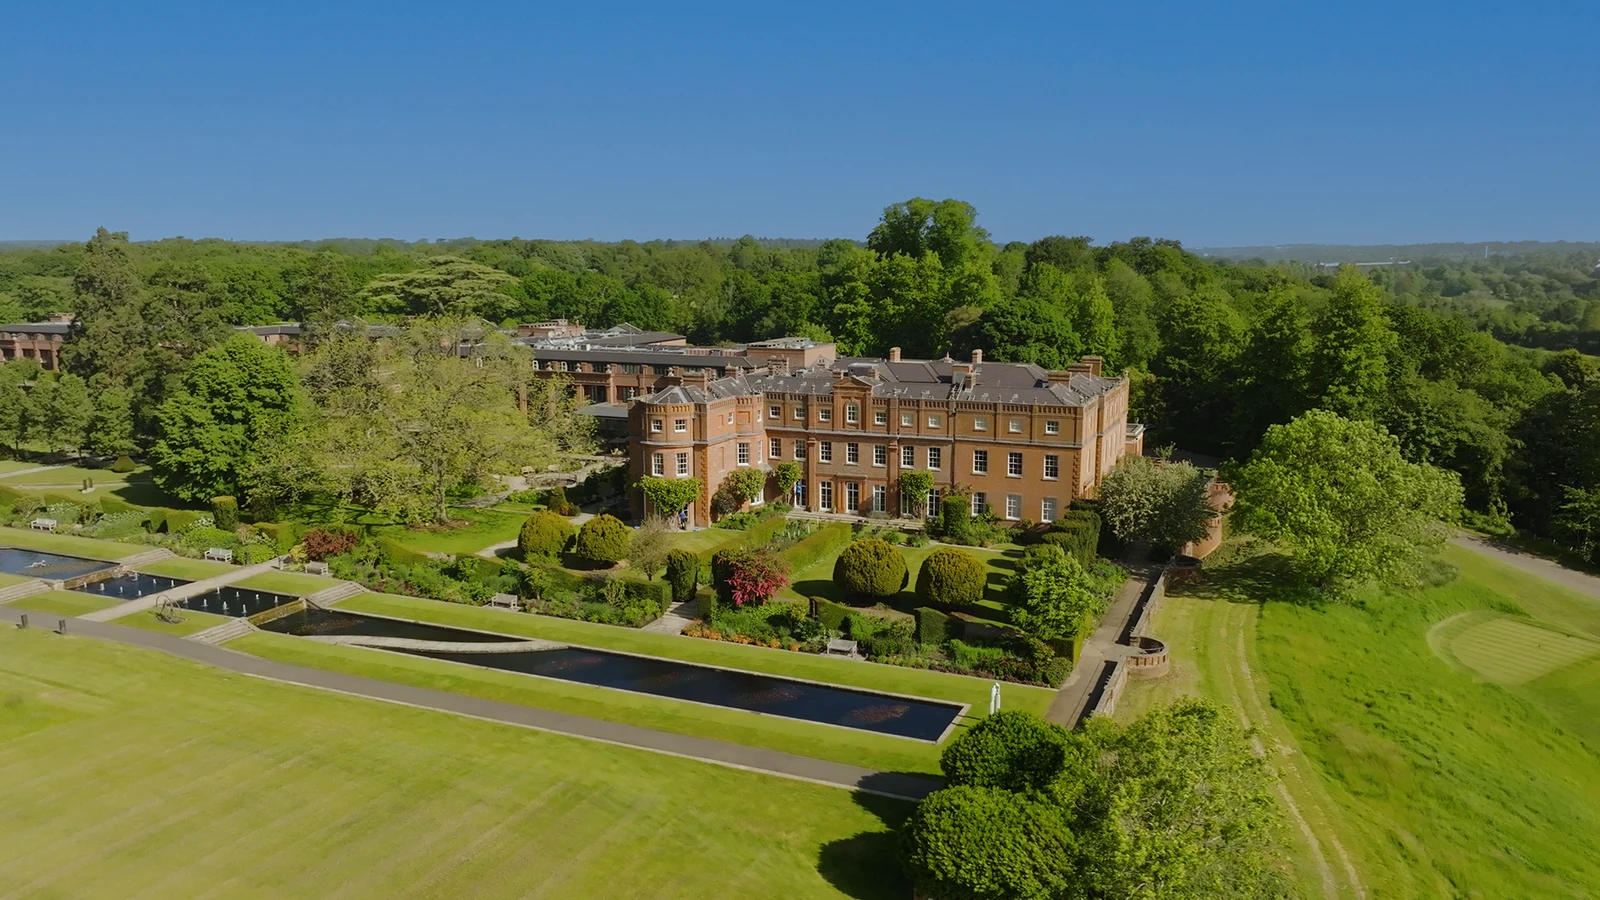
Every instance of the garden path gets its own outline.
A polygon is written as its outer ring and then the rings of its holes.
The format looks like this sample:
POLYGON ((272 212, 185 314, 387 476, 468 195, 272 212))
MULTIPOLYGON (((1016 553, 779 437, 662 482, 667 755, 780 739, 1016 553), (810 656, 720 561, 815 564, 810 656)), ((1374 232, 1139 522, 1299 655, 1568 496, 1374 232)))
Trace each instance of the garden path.
POLYGON ((38 473, 60 468, 64 467, 61 465, 46 465, 0 473, 0 478, 7 478, 38 473))
POLYGON ((1503 545, 1499 543, 1472 535, 1463 534, 1451 539, 1452 544, 1504 563, 1525 572, 1593 597, 1600 598, 1600 578, 1565 566, 1557 562, 1503 545))
POLYGON ((1129 648, 1118 642, 1128 626, 1148 579, 1144 573, 1133 573, 1125 582, 1098 627, 1085 643, 1068 679, 1061 687, 1046 714, 1048 720, 1073 729, 1087 715, 1087 703, 1105 663, 1125 655, 1129 648))
MULTIPOLYGON (((943 786, 940 779, 924 775, 884 772, 791 754, 573 715, 277 662, 216 646, 193 642, 175 636, 75 618, 69 633, 154 649, 213 667, 271 681, 452 714, 647 751, 786 778, 914 802, 943 786)), ((0 621, 17 623, 24 612, 0 606, 0 621)))
POLYGON ((698 597, 672 605, 659 619, 642 626, 642 631, 665 634, 678 635, 698 618, 700 607, 698 597))

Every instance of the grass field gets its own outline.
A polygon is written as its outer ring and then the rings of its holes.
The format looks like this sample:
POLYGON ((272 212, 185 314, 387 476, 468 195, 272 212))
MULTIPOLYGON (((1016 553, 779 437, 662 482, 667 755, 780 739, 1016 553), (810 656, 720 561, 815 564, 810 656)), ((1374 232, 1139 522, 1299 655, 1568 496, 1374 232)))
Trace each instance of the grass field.
POLYGON ((516 539, 527 516, 521 513, 488 509, 452 508, 450 516, 471 522, 469 526, 443 531, 414 530, 403 525, 378 525, 373 528, 374 534, 389 538, 408 548, 425 553, 471 554, 498 543, 516 539))
POLYGON ((0 587, 5 587, 33 580, 25 576, 6 573, 0 573, 0 587))
POLYGON ((0 883, 14 896, 97 898, 217 897, 474 898, 881 898, 904 898, 888 832, 907 808, 833 789, 643 752, 230 675, 155 653, 87 639, 5 629, 0 640, 0 776, 5 779, 5 814, 0 817, 0 883))
POLYGON ((15 608, 67 616, 75 616, 117 605, 117 601, 83 593, 53 590, 27 596, 14 601, 9 605, 15 608))
POLYGON ((133 544, 38 531, 22 528, 0 527, 0 545, 104 560, 113 561, 137 554, 150 548, 133 544))
POLYGON ((1595 601, 1462 550, 1450 549, 1446 558, 1461 570, 1458 578, 1442 586, 1364 597, 1362 605, 1311 606, 1261 600, 1281 596, 1282 575, 1274 557, 1213 558, 1205 584, 1171 594, 1153 629, 1173 647, 1174 673, 1153 683, 1134 683, 1118 713, 1126 717, 1179 694, 1200 693, 1230 705, 1262 730, 1289 797, 1316 843, 1290 821, 1296 863, 1307 896, 1352 896, 1358 883, 1369 897, 1573 897, 1600 894, 1600 858, 1591 852, 1600 838, 1600 745, 1595 740, 1600 668, 1593 656, 1515 686, 1501 686, 1436 655, 1428 640, 1432 626, 1467 612, 1469 625, 1504 622, 1479 636, 1513 643, 1484 643, 1479 660, 1515 679, 1522 673, 1509 660, 1520 642, 1564 646, 1564 636, 1506 615, 1539 610, 1560 630, 1591 619, 1595 601))
POLYGON ((113 624, 180 636, 192 634, 229 621, 228 617, 197 611, 183 611, 183 622, 171 624, 161 621, 152 610, 147 609, 135 612, 113 620, 113 624))
POLYGON ((239 567, 224 563, 204 560, 176 557, 159 561, 139 567, 139 571, 151 574, 194 581, 202 580, 238 571, 239 567))
POLYGON ((302 574, 285 572, 264 572, 234 583, 237 587, 302 596, 339 584, 337 580, 302 574))

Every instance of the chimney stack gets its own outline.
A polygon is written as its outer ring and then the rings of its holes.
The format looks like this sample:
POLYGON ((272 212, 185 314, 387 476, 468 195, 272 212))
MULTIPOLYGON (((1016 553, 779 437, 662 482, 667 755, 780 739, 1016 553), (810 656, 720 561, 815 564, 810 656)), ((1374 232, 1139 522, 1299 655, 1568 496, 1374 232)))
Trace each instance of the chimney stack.
POLYGON ((891 362, 901 362, 901 348, 896 346, 889 349, 888 360, 891 362))
POLYGON ((981 364, 983 360, 983 353, 981 349, 973 349, 971 357, 971 361, 974 366, 981 364))

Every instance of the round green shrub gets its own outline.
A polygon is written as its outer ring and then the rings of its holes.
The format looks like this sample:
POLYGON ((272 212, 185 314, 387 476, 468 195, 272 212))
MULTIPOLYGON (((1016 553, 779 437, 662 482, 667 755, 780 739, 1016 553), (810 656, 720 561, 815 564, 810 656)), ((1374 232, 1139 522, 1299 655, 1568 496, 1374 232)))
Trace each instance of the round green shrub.
POLYGON ((922 605, 948 609, 975 603, 982 599, 986 583, 986 575, 983 564, 968 553, 952 548, 938 548, 925 559, 920 569, 916 585, 916 594, 922 605))
POLYGON ((563 516, 571 516, 576 514, 578 510, 576 506, 569 502, 564 487, 558 486, 551 489, 547 502, 547 506, 550 511, 563 516))
POLYGON ((530 515, 522 525, 518 540, 518 550, 524 560, 556 558, 573 540, 576 530, 567 519, 553 511, 541 510, 530 515))
POLYGON ((1031 713, 1015 710, 1001 710, 968 729, 948 745, 941 755, 940 764, 949 784, 995 788, 1010 791, 1043 790, 1060 775, 1066 763, 1072 737, 1066 730, 1031 713))
POLYGON ((136 465, 129 455, 123 454, 116 459, 110 468, 112 472, 124 474, 133 472, 136 467, 136 465))
POLYGON ((682 549, 673 549, 666 556, 666 579, 672 590, 673 602, 685 602, 693 597, 697 586, 699 573, 699 559, 696 554, 682 549))
POLYGON ((631 541, 631 532, 622 521, 609 514, 601 514, 583 524, 577 533, 574 551, 579 558, 594 563, 617 563, 626 557, 631 541))
POLYGON ((957 786, 935 792, 920 803, 900 832, 900 856, 905 869, 911 874, 917 896, 974 900, 1045 900, 1066 895, 1067 889, 1079 878, 1074 870, 1075 842, 1058 807, 1027 796, 989 788, 957 786))
POLYGON ((868 538, 853 543, 840 554, 834 566, 833 578, 848 594, 881 598, 892 596, 902 590, 909 581, 909 574, 903 555, 896 547, 879 538, 868 538))

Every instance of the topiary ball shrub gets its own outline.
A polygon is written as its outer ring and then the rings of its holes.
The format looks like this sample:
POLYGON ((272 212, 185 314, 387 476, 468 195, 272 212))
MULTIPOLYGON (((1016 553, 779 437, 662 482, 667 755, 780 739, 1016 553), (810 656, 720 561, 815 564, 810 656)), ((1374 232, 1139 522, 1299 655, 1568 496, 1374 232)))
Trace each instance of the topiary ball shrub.
POLYGON ((903 589, 909 581, 909 574, 903 555, 896 547, 878 538, 867 538, 851 544, 837 557, 832 579, 849 594, 874 598, 889 598, 903 589))
POLYGON ((626 558, 631 542, 631 532, 623 522, 610 514, 601 514, 583 524, 576 536, 574 552, 580 559, 596 564, 613 564, 626 558))
POLYGON ((1031 713, 1015 710, 1002 710, 979 722, 951 742, 941 755, 940 764, 949 784, 996 788, 1011 791, 1044 790, 1063 772, 1073 740, 1067 730, 1031 713))
POLYGON ((693 597, 698 583, 699 569, 699 559, 697 555, 689 551, 681 549, 673 549, 666 556, 666 580, 671 587, 674 602, 685 602, 693 597))
POLYGON ((982 599, 986 583, 986 574, 983 564, 968 553, 952 548, 938 548, 925 559, 920 569, 916 585, 916 595, 923 605, 937 608, 952 609, 975 603, 982 599))
POLYGON ((1083 878, 1076 870, 1078 848, 1058 806, 1033 797, 988 788, 957 786, 935 792, 920 803, 900 830, 900 858, 913 883, 915 896, 983 900, 1037 900, 1071 895, 1068 889, 1083 878))
POLYGON ((124 474, 135 471, 136 465, 129 455, 123 454, 118 457, 110 467, 112 472, 124 474))
POLYGON ((237 526, 239 521, 238 506, 236 499, 232 496, 218 496, 211 499, 211 506, 212 516, 215 527, 225 530, 231 530, 237 526))
POLYGON ((553 511, 541 510, 530 515, 522 525, 518 539, 518 550, 525 561, 558 558, 573 540, 577 530, 567 519, 553 511))
POLYGON ((569 502, 564 487, 557 486, 551 490, 547 502, 547 506, 550 511, 562 516, 573 516, 578 511, 576 506, 569 502))

